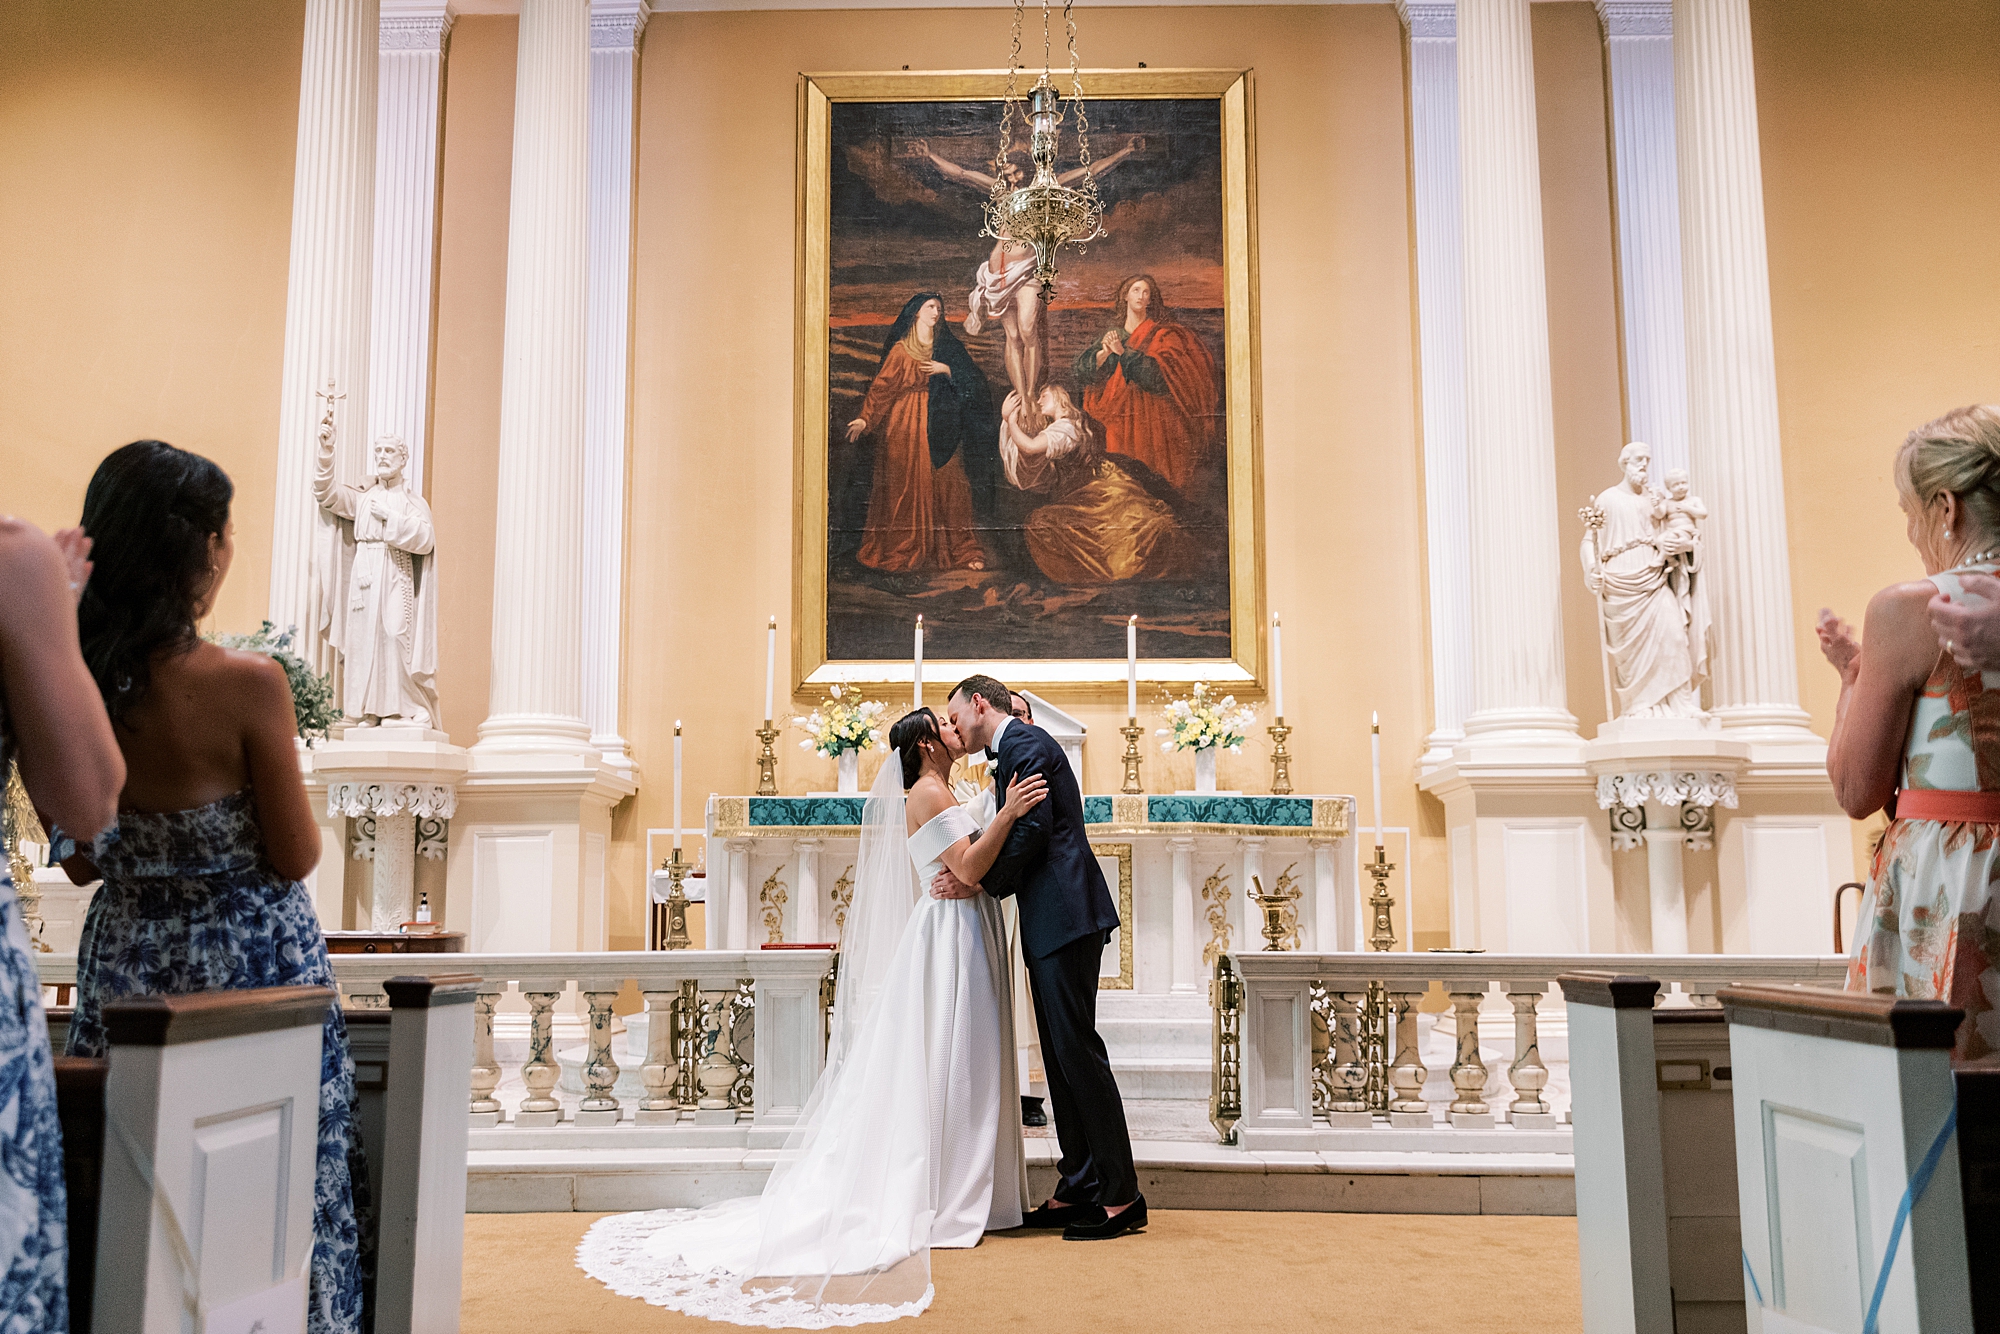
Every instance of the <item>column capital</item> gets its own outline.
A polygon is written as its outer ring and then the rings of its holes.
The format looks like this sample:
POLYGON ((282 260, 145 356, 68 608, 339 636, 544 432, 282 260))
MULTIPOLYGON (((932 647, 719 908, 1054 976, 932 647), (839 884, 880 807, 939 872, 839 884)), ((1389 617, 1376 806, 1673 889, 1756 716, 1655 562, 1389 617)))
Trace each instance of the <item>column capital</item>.
POLYGON ((650 16, 647 0, 592 0, 590 8, 590 46, 593 51, 635 48, 650 16))
POLYGON ((1434 40, 1453 41, 1456 37, 1456 0, 1396 0, 1397 15, 1414 40, 1434 40))
POLYGON ((437 0, 381 0, 379 26, 380 51, 409 51, 440 52, 456 16, 456 3, 442 3, 437 0))
POLYGON ((1672 0, 1595 0, 1595 6, 1607 38, 1638 37, 1671 37, 1672 29, 1672 0))

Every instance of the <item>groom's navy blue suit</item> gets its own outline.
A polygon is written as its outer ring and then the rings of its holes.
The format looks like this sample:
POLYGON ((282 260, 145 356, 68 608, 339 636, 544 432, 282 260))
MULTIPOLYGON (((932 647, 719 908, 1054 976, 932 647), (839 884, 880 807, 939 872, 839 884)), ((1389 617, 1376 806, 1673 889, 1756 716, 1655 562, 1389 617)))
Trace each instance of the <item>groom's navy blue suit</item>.
POLYGON ((1081 793, 1061 747, 1038 727, 1012 719, 1003 726, 995 746, 995 801, 1003 806, 1009 784, 1019 777, 1040 773, 1048 782, 1048 797, 1016 822, 982 885, 991 896, 1016 898, 1023 950, 1062 1155, 1055 1198, 1066 1204, 1119 1206, 1139 1196, 1121 1098, 1094 1018, 1100 963, 1110 932, 1120 926, 1118 914, 1086 835, 1081 793))

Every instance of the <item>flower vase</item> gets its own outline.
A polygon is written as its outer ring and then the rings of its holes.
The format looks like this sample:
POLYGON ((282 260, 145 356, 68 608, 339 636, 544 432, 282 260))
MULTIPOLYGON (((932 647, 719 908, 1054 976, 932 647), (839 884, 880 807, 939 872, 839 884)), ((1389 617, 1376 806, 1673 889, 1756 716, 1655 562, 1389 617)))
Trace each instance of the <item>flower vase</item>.
POLYGON ((838 793, 844 795, 859 794, 858 775, 859 751, 855 749, 848 749, 840 752, 837 758, 838 779, 837 788, 838 793))
POLYGON ((1214 795, 1217 790, 1217 747, 1200 747, 1194 753, 1194 770, 1195 776, 1194 791, 1200 795, 1214 795))

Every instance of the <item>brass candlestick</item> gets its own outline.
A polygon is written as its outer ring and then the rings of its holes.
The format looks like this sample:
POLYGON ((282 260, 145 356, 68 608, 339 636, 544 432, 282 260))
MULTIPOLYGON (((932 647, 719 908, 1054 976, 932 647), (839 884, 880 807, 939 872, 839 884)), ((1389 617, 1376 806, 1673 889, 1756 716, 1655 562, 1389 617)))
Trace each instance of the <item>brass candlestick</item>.
POLYGON ((1136 717, 1128 717, 1128 724, 1119 730, 1128 742, 1123 756, 1124 776, 1121 791, 1126 794, 1138 794, 1143 792, 1140 773, 1141 757, 1138 742, 1143 730, 1137 725, 1136 717))
POLYGON ((1267 730, 1274 743, 1272 758, 1274 773, 1271 790, 1274 795, 1288 795, 1294 790, 1289 775, 1290 756, 1285 746, 1285 740, 1292 730, 1284 722, 1281 714, 1267 730))
MULTIPOLYGON (((1374 981, 1369 984, 1362 1036, 1365 1066, 1368 1073, 1366 1098, 1371 1111, 1387 1112, 1391 1093, 1388 1078, 1389 1007, 1386 987, 1381 981, 1374 981)), ((1384 846, 1376 844, 1374 860, 1364 865, 1375 883, 1368 900, 1374 923, 1369 942, 1372 950, 1385 953, 1396 944, 1392 913, 1395 903, 1387 888, 1388 876, 1395 866, 1387 861, 1384 846)))
POLYGON ((685 895, 684 882, 693 867, 682 859, 682 850, 678 846, 660 868, 669 878, 669 890, 665 901, 653 904, 653 949, 684 950, 693 947, 687 928, 688 901, 685 895))
POLYGON ((760 772, 756 796, 778 796, 774 774, 776 758, 773 749, 773 743, 779 734, 772 726, 772 719, 766 718, 762 727, 753 732, 761 744, 761 752, 757 760, 760 772))

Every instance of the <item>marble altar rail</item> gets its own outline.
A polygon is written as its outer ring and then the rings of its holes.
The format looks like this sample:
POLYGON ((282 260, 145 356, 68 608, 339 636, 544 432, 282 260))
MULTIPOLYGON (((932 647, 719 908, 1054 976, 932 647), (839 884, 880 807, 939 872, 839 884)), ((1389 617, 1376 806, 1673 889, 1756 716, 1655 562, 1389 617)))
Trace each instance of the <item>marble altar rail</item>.
POLYGON ((1353 953, 1239 952, 1218 958, 1212 979, 1214 1053, 1210 1115, 1222 1142, 1254 1151, 1357 1149, 1369 1133, 1382 1134, 1387 1148, 1398 1130, 1422 1133, 1427 1144, 1447 1151, 1452 1137, 1488 1131, 1503 1123, 1522 1131, 1555 1130, 1560 1120, 1544 1095, 1550 1072, 1541 1055, 1540 1005, 1552 992, 1559 998, 1558 974, 1583 969, 1641 974, 1671 985, 1661 1003, 1712 1006, 1719 986, 1751 982, 1840 986, 1848 963, 1841 955, 1527 955, 1472 953, 1353 953), (1448 1099, 1440 1126, 1420 1039, 1419 1010, 1434 984, 1445 993, 1455 1040, 1448 1099), (1505 1079, 1512 1096, 1504 1110, 1487 1097, 1492 1072, 1482 1051, 1479 1013, 1490 997, 1512 1008, 1513 1038, 1505 1079))

